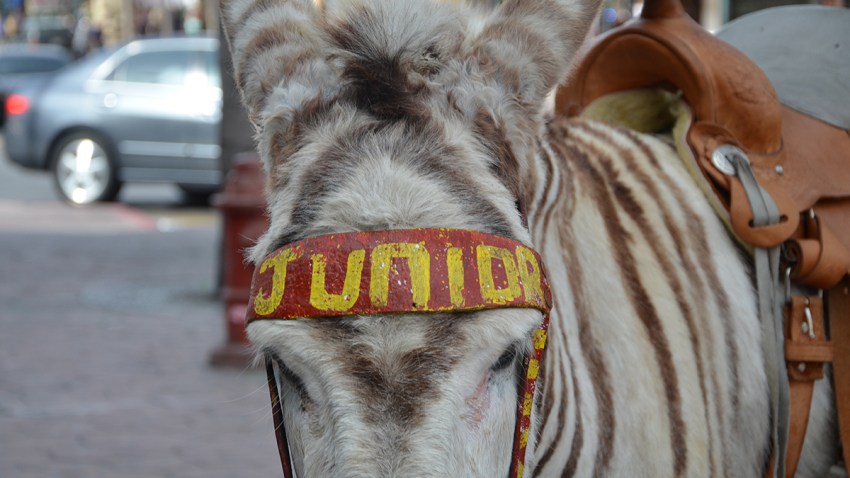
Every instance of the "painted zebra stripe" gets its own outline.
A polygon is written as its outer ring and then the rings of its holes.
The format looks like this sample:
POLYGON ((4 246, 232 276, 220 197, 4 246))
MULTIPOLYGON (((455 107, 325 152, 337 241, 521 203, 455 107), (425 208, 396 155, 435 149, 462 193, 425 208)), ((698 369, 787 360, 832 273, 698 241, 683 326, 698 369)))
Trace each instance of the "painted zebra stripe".
MULTIPOLYGON (((594 461, 594 476, 604 476, 610 464, 614 447, 614 438, 617 430, 614 410, 610 375, 597 341, 593 333, 593 325, 586 319, 592 315, 584 297, 584 273, 580 263, 574 259, 578 257, 577 244, 569 228, 564 228, 559 246, 563 250, 571 288, 575 292, 573 299, 578 324, 579 341, 582 356, 593 373, 589 374, 597 407, 598 439, 594 461)), ((580 182, 583 189, 592 187, 582 174, 577 174, 573 166, 581 164, 584 153, 566 141, 554 141, 548 145, 557 156, 561 164, 554 165, 554 169, 566 170, 564 175, 580 182)), ((565 469, 565 476, 572 476, 577 471, 579 458, 585 446, 590 445, 584 441, 581 423, 581 395, 575 383, 577 428, 571 446, 565 469)), ((565 131, 559 129, 558 125, 552 125, 554 139, 568 139, 565 131)), ((568 188, 575 194, 577 188, 574 183, 568 188)), ((551 212, 560 212, 560 208, 553 208, 551 212)), ((564 223, 564 217, 557 217, 558 221, 564 223)), ((560 192, 565 190, 566 186, 560 185, 560 192)), ((541 469, 548 463, 543 462, 541 469)), ((550 219, 551 213, 545 217, 550 219)))
MULTIPOLYGON (((683 476, 687 468, 687 446, 675 446, 686 443, 686 425, 682 417, 682 408, 678 377, 667 336, 661 332, 663 327, 660 317, 643 283, 632 251, 626 247, 617 247, 612 250, 621 268, 621 283, 629 298, 637 316, 643 324, 655 354, 656 364, 665 388, 664 393, 667 403, 670 439, 673 449, 674 462, 672 476, 683 476)), ((624 228, 617 209, 604 186, 605 176, 592 165, 585 154, 577 154, 575 158, 579 171, 586 179, 584 183, 588 185, 590 194, 599 206, 609 237, 613 238, 629 236, 624 228)))
MULTIPOLYGON (((735 414, 731 421, 736 427, 745 422, 740 414, 740 399, 739 395, 742 385, 737 366, 739 359, 738 346, 734 339, 735 335, 730 311, 731 307, 726 290, 711 259, 712 255, 711 246, 706 239, 708 229, 698 215, 689 210, 686 219, 689 230, 697 232, 688 236, 696 243, 689 249, 704 252, 695 256, 699 264, 694 270, 705 274, 706 285, 704 298, 713 296, 718 308, 717 315, 722 323, 724 343, 731 366, 726 368, 731 375, 732 386, 728 388, 729 392, 728 397, 729 408, 735 414)), ((719 432, 724 456, 729 456, 731 443, 726 439, 727 433, 724 427, 726 413, 725 400, 720 396, 719 387, 720 379, 717 375, 717 370, 712 369, 711 374, 714 390, 715 413, 718 418, 719 432)), ((640 137, 629 131, 622 131, 636 143, 654 168, 661 170, 656 157, 647 144, 640 137)), ((658 175, 664 182, 664 187, 673 194, 677 203, 686 206, 687 202, 678 184, 666 175, 658 175)), ((714 334, 708 329, 707 337, 709 350, 714 350, 714 334)), ((704 300, 700 303, 705 304, 704 300)))
MULTIPOLYGON (((598 159, 606 176, 616 192, 612 196, 638 227, 661 267, 667 277, 678 307, 686 324, 699 382, 708 437, 714 438, 710 416, 704 360, 702 356, 699 338, 703 336, 698 329, 693 310, 686 298, 685 286, 666 252, 661 249, 661 239, 647 220, 642 206, 633 196, 629 187, 621 182, 613 166, 603 152, 594 146, 602 141, 609 142, 615 149, 615 154, 625 159, 625 163, 634 166, 630 171, 633 178, 647 191, 649 196, 658 200, 651 205, 662 213, 666 230, 670 232, 679 258, 686 263, 687 270, 695 271, 694 264, 689 264, 690 259, 684 252, 682 243, 687 235, 676 226, 672 219, 668 204, 661 200, 661 193, 646 171, 642 171, 641 164, 628 147, 637 143, 636 138, 629 138, 630 144, 624 145, 617 141, 611 141, 611 136, 586 123, 577 126, 579 130, 593 136, 596 141, 585 143, 584 147, 594 151, 592 156, 598 159)), ((709 449, 709 476, 714 476, 714 439, 708 441, 709 449)), ((697 287, 702 288, 700 278, 697 274, 697 287)))

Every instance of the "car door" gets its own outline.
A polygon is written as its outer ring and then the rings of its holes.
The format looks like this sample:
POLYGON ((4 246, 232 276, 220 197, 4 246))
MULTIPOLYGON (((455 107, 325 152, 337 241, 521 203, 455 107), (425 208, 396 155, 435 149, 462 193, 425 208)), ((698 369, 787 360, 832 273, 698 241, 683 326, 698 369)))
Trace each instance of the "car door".
POLYGON ((215 101, 211 101, 208 81, 199 72, 199 52, 188 49, 158 49, 154 50, 134 49, 132 43, 126 56, 117 62, 113 70, 101 80, 93 83, 94 99, 99 102, 102 127, 112 139, 120 154, 122 165, 121 175, 124 180, 163 180, 175 182, 194 182, 193 171, 205 168, 216 151, 208 143, 206 149, 196 146, 210 141, 204 127, 218 114, 215 101))
POLYGON ((194 130, 191 154, 198 168, 207 171, 215 170, 218 175, 217 180, 220 181, 220 125, 222 110, 222 93, 219 61, 217 49, 198 51, 198 61, 189 72, 189 82, 191 90, 192 100, 193 122, 194 130))

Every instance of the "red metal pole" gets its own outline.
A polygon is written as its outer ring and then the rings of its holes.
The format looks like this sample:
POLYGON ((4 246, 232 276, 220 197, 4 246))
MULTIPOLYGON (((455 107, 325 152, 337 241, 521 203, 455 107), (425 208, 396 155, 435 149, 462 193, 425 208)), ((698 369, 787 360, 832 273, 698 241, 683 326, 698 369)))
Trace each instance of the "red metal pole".
POLYGON ((221 256, 223 277, 221 293, 223 304, 226 329, 225 342, 213 350, 210 357, 210 363, 214 366, 224 366, 243 367, 250 365, 252 360, 250 345, 245 333, 245 318, 250 292, 253 267, 246 263, 244 255, 246 248, 251 247, 268 227, 263 194, 265 181, 259 159, 255 153, 241 153, 234 158, 233 166, 226 179, 223 191, 213 198, 213 205, 221 211, 223 236, 221 256))

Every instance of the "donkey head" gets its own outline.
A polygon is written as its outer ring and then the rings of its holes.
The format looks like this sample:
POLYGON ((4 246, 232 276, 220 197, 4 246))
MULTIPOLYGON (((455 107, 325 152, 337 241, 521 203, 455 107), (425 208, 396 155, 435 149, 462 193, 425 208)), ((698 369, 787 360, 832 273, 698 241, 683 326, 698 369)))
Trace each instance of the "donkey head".
MULTIPOLYGON (((319 9, 309 0, 229 0, 222 8, 237 81, 257 133, 259 149, 268 177, 267 195, 270 227, 251 253, 255 263, 280 246, 308 237, 339 232, 438 227, 476 230, 531 243, 524 221, 526 205, 535 199, 531 166, 545 97, 562 80, 598 6, 594 0, 581 5, 555 0, 509 0, 485 17, 476 17, 471 10, 436 2, 405 0, 337 2, 338 7, 319 9)), ((541 319, 535 310, 502 309, 459 314, 372 316, 251 323, 248 332, 257 349, 278 361, 284 381, 284 416, 296 469, 302 476, 504 476, 509 466, 522 357, 531 351, 530 335, 541 319)))

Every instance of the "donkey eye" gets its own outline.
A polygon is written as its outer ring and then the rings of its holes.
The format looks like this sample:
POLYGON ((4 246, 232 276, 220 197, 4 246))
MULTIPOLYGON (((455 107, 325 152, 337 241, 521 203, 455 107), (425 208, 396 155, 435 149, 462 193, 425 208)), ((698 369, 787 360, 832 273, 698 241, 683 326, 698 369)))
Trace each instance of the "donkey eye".
POLYGON ((494 373, 505 369, 509 367, 515 361, 517 354, 517 344, 512 344, 506 349, 492 366, 491 369, 494 373))
POLYGON ((302 380, 298 375, 285 365, 285 364, 277 355, 272 355, 272 358, 277 366, 280 376, 286 383, 294 388, 303 402, 307 402, 311 401, 310 397, 302 380))

